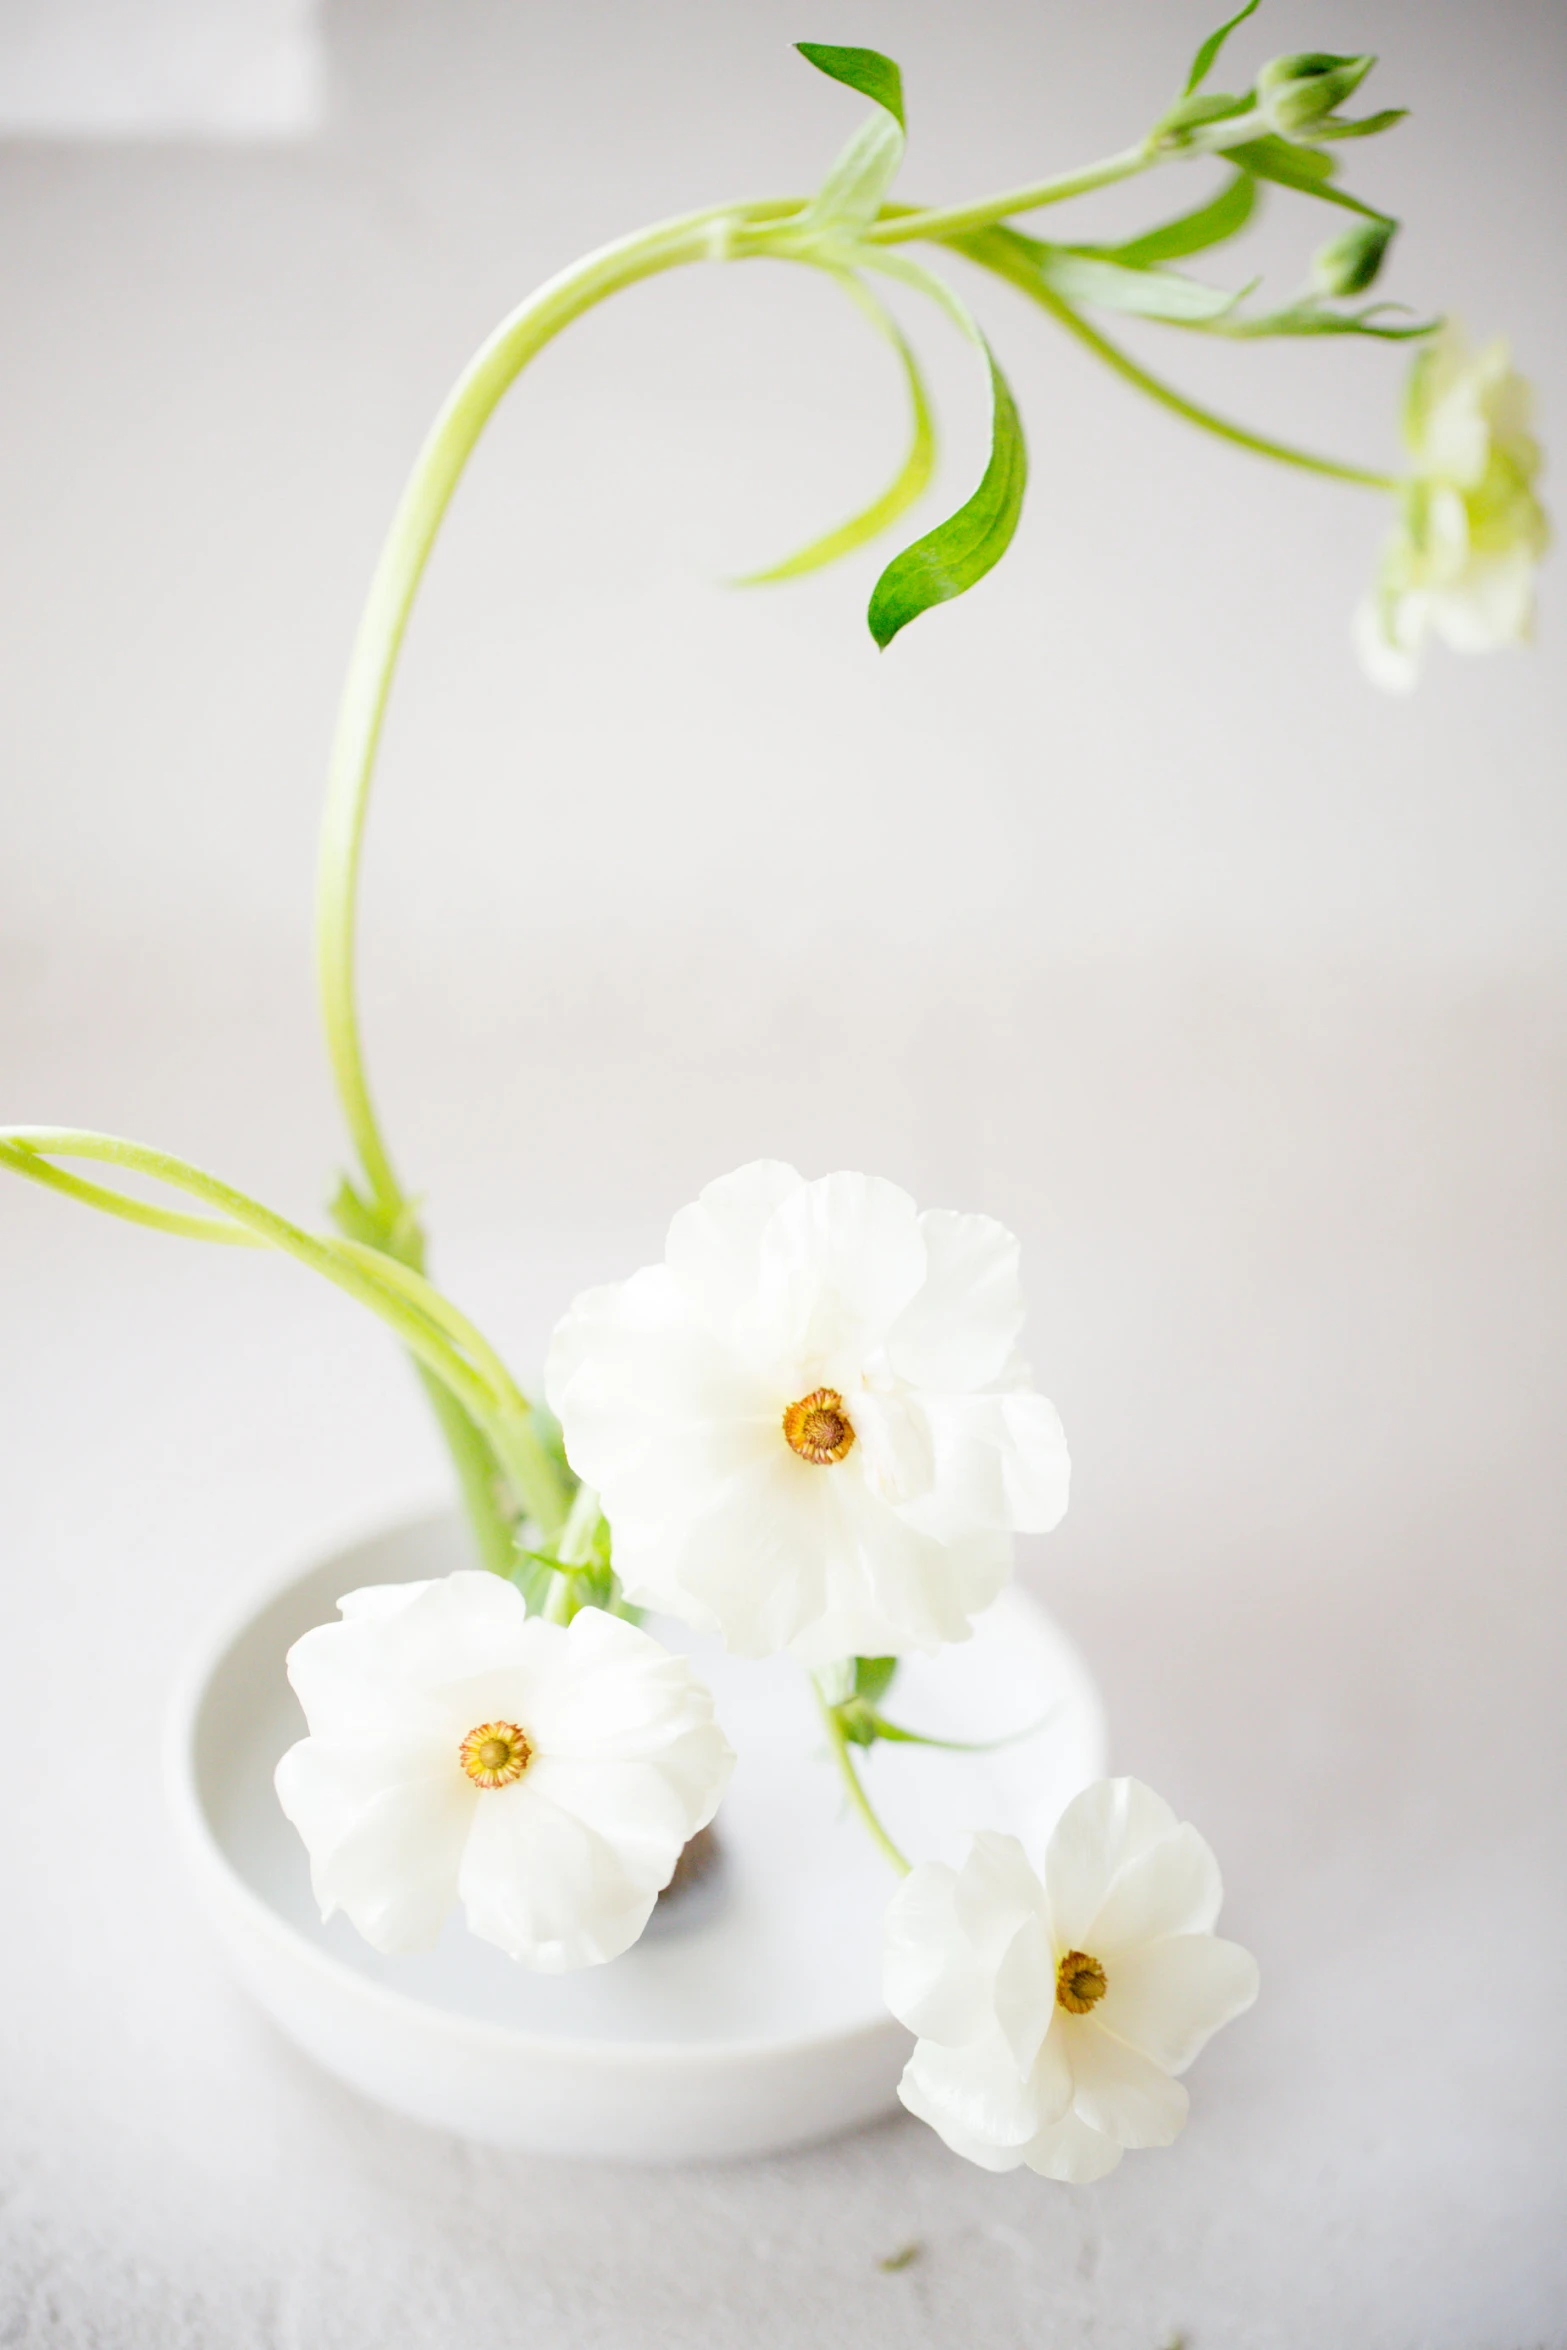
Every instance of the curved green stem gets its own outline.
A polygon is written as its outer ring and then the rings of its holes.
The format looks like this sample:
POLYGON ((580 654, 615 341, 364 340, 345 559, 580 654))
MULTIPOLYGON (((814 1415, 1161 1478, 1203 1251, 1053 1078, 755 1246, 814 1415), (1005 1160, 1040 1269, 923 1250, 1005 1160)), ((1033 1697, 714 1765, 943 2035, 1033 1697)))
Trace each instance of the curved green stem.
POLYGON ((471 453, 502 396, 533 357, 567 325, 615 291, 685 262, 725 256, 746 224, 778 217, 798 207, 791 201, 712 207, 649 228, 602 248, 549 281, 498 326, 465 370, 436 419, 403 494, 376 569, 352 653, 334 740, 320 846, 316 922, 318 979, 327 1040, 336 1084, 355 1148, 377 1208, 390 1219, 408 1206, 374 1108, 360 1044, 354 967, 358 872, 369 789, 391 681, 415 595, 444 513, 471 453))
POLYGON ((1400 484, 1394 476, 1314 454, 1248 429, 1201 406, 1151 373, 1104 336, 1030 269, 1025 251, 1017 251, 1001 230, 950 239, 951 249, 1013 284, 1040 305, 1121 378, 1184 420, 1233 445, 1312 474, 1386 492, 1396 491, 1400 484))
POLYGON ((834 1709, 822 1700, 818 1691, 818 1701, 834 1757, 851 1804, 878 1848, 894 1869, 901 1875, 910 1874, 911 1864, 887 1832, 871 1804, 855 1768, 841 1724, 834 1709))

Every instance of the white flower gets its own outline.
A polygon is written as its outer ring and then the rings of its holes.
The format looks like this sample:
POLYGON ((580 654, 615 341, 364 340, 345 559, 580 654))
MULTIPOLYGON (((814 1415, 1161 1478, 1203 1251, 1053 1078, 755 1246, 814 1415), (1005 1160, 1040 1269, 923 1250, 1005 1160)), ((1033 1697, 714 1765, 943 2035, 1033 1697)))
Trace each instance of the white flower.
POLYGON ((1025 2165, 1047 2177, 1085 2183, 1113 2170, 1126 2148, 1169 2144, 1186 2122, 1188 2095, 1177 2079, 1215 2029, 1250 2006, 1258 1993, 1256 1964, 1244 1950, 1211 1934, 1222 1896, 1217 1864, 1201 1837, 1140 1782, 1123 1778, 1090 1786, 1069 1805, 1050 1840, 1040 1881, 1015 1837, 978 1833, 962 1871, 930 1863, 914 1869, 889 1905, 883 1988, 890 2008, 919 2038, 900 2085, 900 2099, 956 2152, 994 2172, 1025 2165))
POLYGON ((398 1953, 432 1946, 453 1903, 461 1899, 471 1931, 533 1968, 553 1973, 613 1959, 637 1939, 687 1840, 713 1817, 734 1758, 691 1665, 627 1621, 586 1608, 566 1628, 527 1615, 518 1589, 489 1572, 464 1572, 428 1582, 360 1589, 339 1601, 342 1621, 315 1627, 290 1649, 287 1668, 311 1730, 277 1765, 279 1801, 305 1842, 323 1918, 341 1908, 376 1949, 398 1953))
POLYGON ((1458 651, 1479 652, 1527 638, 1532 626, 1535 574, 1549 539, 1548 523, 1533 486, 1543 458, 1528 430, 1531 388, 1510 366, 1507 342, 1498 338, 1472 354, 1459 327, 1450 322, 1414 360, 1406 394, 1403 428, 1412 468, 1403 488, 1400 521, 1386 545, 1376 585, 1356 615, 1357 642, 1365 670, 1376 682, 1398 692, 1413 686, 1424 639, 1432 632, 1458 651))
POLYGON ((721 1633, 741 1655, 788 1649, 813 1666, 851 1654, 890 1654, 968 1637, 970 1615, 990 1602, 1010 1573, 1013 1529, 1050 1529, 1066 1508, 1068 1462, 1059 1420, 1013 1350, 1023 1319, 1016 1240, 989 1217, 917 1210, 894 1184, 847 1172, 809 1183, 782 1164, 758 1161, 711 1185, 671 1223, 664 1264, 580 1296, 555 1333, 545 1379, 573 1467, 600 1495, 613 1530, 614 1562, 630 1597, 721 1633))

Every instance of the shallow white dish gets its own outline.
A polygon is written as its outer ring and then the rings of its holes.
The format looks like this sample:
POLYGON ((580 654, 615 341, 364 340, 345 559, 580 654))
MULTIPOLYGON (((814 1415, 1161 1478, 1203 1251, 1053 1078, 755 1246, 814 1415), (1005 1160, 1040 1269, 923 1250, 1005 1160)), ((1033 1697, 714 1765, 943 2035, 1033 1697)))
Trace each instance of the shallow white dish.
MULTIPOLYGON (((335 2076, 388 2107, 472 2139, 560 2155, 660 2162, 766 2153, 849 2129, 890 2110, 910 2041, 879 2000, 879 1935, 892 1875, 844 1804, 806 1676, 786 1658, 748 1665, 662 1621, 654 1629, 698 1658, 739 1759, 719 1820, 721 1870, 612 1965, 564 1977, 531 1975, 452 1920, 434 1952, 391 1959, 375 1953, 341 1917, 323 1927, 313 1905, 305 1852, 275 1801, 272 1769, 304 1725, 283 1670, 287 1647, 358 1585, 418 1579, 470 1563, 459 1519, 444 1511, 329 1543, 298 1559, 203 1648, 172 1707, 167 1754, 170 1802, 203 1906, 241 1980, 285 2033, 335 2076)), ((1096 1690, 1076 1652, 1038 1604, 1014 1587, 981 1620, 971 1643, 902 1665, 885 1709, 906 1725, 949 1738, 985 1738, 1050 1717, 1039 1734, 984 1756, 881 1745, 861 1758, 871 1793, 896 1840, 915 1858, 960 1857, 969 1826, 1007 1827, 1037 1851, 1068 1799, 1103 1770, 1103 1718, 1096 1690)))

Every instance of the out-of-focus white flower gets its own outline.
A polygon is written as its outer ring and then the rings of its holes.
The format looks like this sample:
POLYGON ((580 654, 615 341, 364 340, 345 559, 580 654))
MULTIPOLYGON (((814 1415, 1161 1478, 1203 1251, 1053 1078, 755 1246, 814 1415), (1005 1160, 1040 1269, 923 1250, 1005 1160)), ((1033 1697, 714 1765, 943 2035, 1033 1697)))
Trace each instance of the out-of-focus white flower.
POLYGON ((914 1869, 894 1897, 887 1916, 884 1985, 888 2006, 919 2038, 900 2085, 901 2100, 956 2152, 992 2171, 1027 2166, 1050 2178, 1086 2183, 1113 2170, 1126 2148, 1169 2144, 1186 2122, 1188 2095, 1177 2079, 1215 2029, 1250 2006, 1258 1993, 1256 1964, 1245 1950, 1212 1935, 1223 1889, 1207 1843, 1150 1790, 1133 1779, 1091 1785, 1068 1806, 1047 1847, 1041 1882, 1015 1837, 979 1832, 961 1871, 929 1863, 914 1869))
POLYGON ((757 1162, 711 1185, 672 1221, 663 1264, 579 1297, 555 1333, 545 1380, 573 1467, 600 1495, 613 1531, 614 1563, 631 1598, 720 1632, 733 1651, 752 1656, 787 1648, 813 1666, 852 1654, 886 1655, 962 1639, 1010 1573, 1013 1529, 1050 1529, 1066 1508, 1069 1463, 1059 1421, 1014 1350, 1023 1319, 1016 1240, 989 1217, 917 1210, 894 1184, 847 1172, 809 1183, 780 1163, 757 1162))
POLYGON ((1403 426, 1412 468, 1402 489, 1400 519, 1385 547, 1376 584, 1355 617, 1358 649, 1369 676, 1392 691, 1408 691, 1415 681, 1424 640, 1433 633, 1458 651, 1481 652, 1528 638, 1532 623, 1536 571, 1549 539, 1547 519, 1533 488, 1543 457, 1529 430, 1530 386, 1510 365, 1508 344, 1499 338, 1471 353, 1459 326, 1450 321, 1414 360, 1407 386, 1403 426))
POLYGON ((360 1589, 339 1601, 342 1621, 313 1628, 289 1650, 288 1670, 311 1731, 282 1758, 275 1775, 280 1802, 310 1851, 313 1887, 325 1918, 340 1908, 377 1949, 398 1953, 430 1947, 458 1899, 472 1931, 536 1970, 554 1973, 610 1960, 636 1941, 687 1840, 713 1817, 734 1760, 713 1715, 711 1695, 686 1661, 626 1621, 590 1607, 565 1627, 528 1616, 517 1588, 490 1573, 466 1572, 427 1582, 360 1589))

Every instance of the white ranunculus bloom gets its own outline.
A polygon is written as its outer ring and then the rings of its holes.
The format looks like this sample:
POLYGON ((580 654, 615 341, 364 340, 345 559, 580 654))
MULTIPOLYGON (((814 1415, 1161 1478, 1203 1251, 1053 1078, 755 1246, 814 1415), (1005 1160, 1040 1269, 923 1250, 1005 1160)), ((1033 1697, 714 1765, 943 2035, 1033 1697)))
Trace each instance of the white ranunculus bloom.
POLYGON ((1012 1836, 980 1832, 961 1871, 933 1863, 915 1868, 894 1897, 887 1916, 884 1987, 891 2011, 918 2036, 900 2086, 901 2101, 960 2154, 994 2172, 1025 2165, 1050 2178, 1086 2183, 1113 2170, 1126 2148, 1168 2144, 1184 2126, 1189 2100, 1178 2079, 1212 2033, 1255 2001, 1258 1972, 1249 1953, 1211 1933, 1222 1897, 1218 1866, 1203 1839, 1139 1781, 1123 1778, 1092 1785, 1070 1803, 1048 1844, 1041 1880, 1012 1836))
POLYGON ((614 1561, 630 1597, 722 1634, 731 1650, 755 1656, 787 1648, 813 1666, 853 1654, 889 1654, 961 1640, 1010 1573, 1013 1531, 1054 1527, 1067 1505, 1068 1461, 1059 1421, 1014 1350, 1023 1319, 1016 1240, 987 1216, 918 1211, 893 1183, 847 1172, 809 1183, 780 1163, 757 1162, 711 1185, 672 1221, 663 1264, 579 1297, 554 1334, 545 1382, 573 1467, 600 1495, 613 1531, 614 1561))
POLYGON ((472 1931, 538 1971, 558 1972, 611 1960, 636 1941, 687 1840, 713 1817, 735 1759, 691 1664, 621 1618, 586 1608, 566 1627, 528 1616, 517 1588, 489 1572, 460 1572, 435 1581, 360 1589, 339 1601, 342 1621, 315 1627, 289 1650, 288 1670, 311 1731, 282 1758, 275 1777, 282 1808, 304 1838, 323 1917, 341 1909, 378 1950, 400 1953, 430 1947, 459 1899, 472 1931))
POLYGON ((1356 615, 1356 634, 1363 665, 1375 681, 1398 692, 1413 686, 1424 641, 1432 633, 1460 652, 1486 651, 1528 637, 1532 623, 1536 572, 1550 533, 1534 484, 1543 460, 1529 429, 1530 388, 1509 364, 1508 345, 1500 338, 1471 353, 1460 328, 1450 322, 1421 352, 1410 370, 1403 429, 1412 465, 1402 491, 1400 520, 1385 548, 1376 584, 1356 615))

